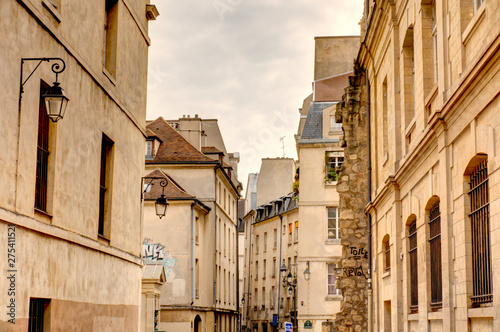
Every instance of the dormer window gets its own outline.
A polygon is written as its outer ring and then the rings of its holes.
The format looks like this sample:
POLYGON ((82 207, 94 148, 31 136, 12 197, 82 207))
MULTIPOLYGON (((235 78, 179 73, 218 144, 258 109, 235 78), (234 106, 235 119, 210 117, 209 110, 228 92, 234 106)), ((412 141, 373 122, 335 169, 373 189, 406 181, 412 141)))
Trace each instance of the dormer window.
POLYGON ((146 151, 145 155, 146 159, 154 159, 154 149, 153 140, 147 140, 146 143, 146 151))

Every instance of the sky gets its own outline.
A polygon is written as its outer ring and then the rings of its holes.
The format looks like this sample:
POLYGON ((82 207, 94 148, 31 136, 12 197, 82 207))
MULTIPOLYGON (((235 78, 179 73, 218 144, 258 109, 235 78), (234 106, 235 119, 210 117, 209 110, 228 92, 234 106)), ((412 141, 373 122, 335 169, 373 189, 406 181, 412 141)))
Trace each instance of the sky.
POLYGON ((314 71, 314 36, 333 36, 358 35, 364 0, 170 0, 155 0, 160 15, 156 21, 150 21, 149 32, 152 42, 149 52, 147 119, 151 120, 161 116, 167 119, 176 119, 186 115, 217 119, 228 152, 240 152, 238 179, 246 186, 248 173, 258 172, 262 158, 287 157, 297 159, 294 136, 297 130, 302 102, 311 92, 314 71))

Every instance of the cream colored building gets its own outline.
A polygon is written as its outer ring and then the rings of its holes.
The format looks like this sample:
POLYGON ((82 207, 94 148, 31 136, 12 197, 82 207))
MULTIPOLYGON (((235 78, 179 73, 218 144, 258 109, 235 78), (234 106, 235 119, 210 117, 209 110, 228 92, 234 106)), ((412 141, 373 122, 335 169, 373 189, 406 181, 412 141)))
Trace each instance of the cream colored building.
POLYGON ((146 92, 148 48, 151 42, 148 36, 148 20, 159 14, 149 1, 3 0, 0 4, 0 75, 4 83, 0 93, 3 102, 0 119, 1 136, 0 171, 0 248, 2 252, 0 285, 1 291, 0 331, 26 331, 38 324, 46 331, 137 331, 139 327, 141 298, 141 204, 137 189, 144 167, 143 151, 145 138, 146 92), (70 100, 64 118, 55 123, 49 122, 41 96, 56 78, 70 100), (45 61, 25 60, 21 66, 21 58, 62 58, 66 68, 56 77, 51 68, 61 71, 63 64, 58 60, 45 61), (24 82, 22 98, 20 103, 20 79, 24 82))
POLYGON ((339 198, 336 188, 337 176, 335 169, 343 164, 344 160, 343 150, 339 141, 342 131, 340 125, 335 122, 336 104, 341 100, 344 89, 348 84, 349 71, 359 45, 359 37, 316 37, 315 78, 312 95, 306 98, 300 111, 301 115, 296 141, 300 167, 299 174, 299 218, 301 229, 298 247, 298 267, 299 275, 308 268, 310 272, 310 281, 298 278, 298 331, 323 331, 330 327, 340 307, 341 293, 335 286, 334 269, 342 254, 340 245, 339 198))
POLYGON ((371 217, 373 288, 373 312, 371 329, 375 331, 494 331, 500 329, 500 265, 499 248, 500 196, 499 147, 500 109, 498 95, 500 88, 500 2, 492 0, 439 0, 376 1, 365 15, 368 19, 364 28, 366 32, 358 60, 362 73, 358 81, 369 83, 369 94, 362 97, 370 107, 369 119, 371 134, 371 180, 370 201, 366 208, 371 217))
POLYGON ((274 314, 279 315, 281 322, 290 320, 294 310, 294 295, 288 293, 288 287, 282 288, 280 268, 283 264, 290 269, 293 275, 297 275, 298 235, 298 209, 296 196, 291 193, 287 195, 258 207, 256 210, 252 210, 244 217, 245 225, 244 247, 243 280, 242 323, 243 331, 273 331, 272 323, 274 314))
POLYGON ((179 331, 210 331, 221 332, 236 331, 238 306, 237 289, 238 285, 237 262, 237 201, 239 197, 238 188, 233 184, 238 182, 231 171, 231 167, 224 162, 224 153, 215 147, 202 146, 198 149, 186 139, 166 121, 161 117, 147 124, 148 130, 145 177, 164 177, 169 181, 164 193, 169 203, 166 216, 159 220, 155 213, 154 201, 162 191, 159 181, 154 179, 152 193, 145 193, 144 216, 144 251, 143 256, 146 261, 162 262, 165 267, 166 282, 161 286, 160 308, 158 330, 172 332, 179 331))

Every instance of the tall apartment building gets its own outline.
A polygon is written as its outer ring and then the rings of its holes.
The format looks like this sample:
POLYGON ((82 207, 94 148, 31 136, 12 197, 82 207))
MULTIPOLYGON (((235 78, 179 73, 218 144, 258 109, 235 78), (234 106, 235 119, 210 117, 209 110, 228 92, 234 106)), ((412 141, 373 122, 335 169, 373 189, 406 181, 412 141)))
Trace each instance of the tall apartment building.
POLYGON ((2 313, 0 319, 0 331, 138 331, 139 325, 141 278, 141 231, 140 198, 137 191, 138 181, 143 173, 145 129, 147 65, 150 40, 148 36, 148 20, 155 18, 158 12, 148 1, 109 0, 93 1, 63 0, 5 0, 0 2, 0 75, 5 83, 0 93, 3 101, 0 122, 1 139, 0 180, 3 189, 0 195, 0 247, 3 257, 0 261, 0 268, 4 274, 0 280, 2 313), (55 123, 49 120, 43 96, 56 80, 70 99, 64 117, 55 123))
POLYGON ((244 217, 245 233, 242 245, 244 249, 242 311, 242 331, 273 331, 273 315, 279 316, 281 322, 290 321, 295 314, 297 297, 293 287, 288 291, 291 286, 283 287, 281 278, 287 274, 280 272, 280 267, 284 266, 295 276, 297 272, 298 230, 298 209, 297 198, 293 192, 284 196, 260 206, 256 210, 252 210, 244 217))
POLYGON ((336 104, 341 101, 344 89, 348 84, 348 77, 351 73, 350 69, 359 46, 359 37, 315 37, 316 46, 315 61, 315 78, 312 95, 305 99, 301 110, 301 119, 296 137, 296 143, 300 166, 299 175, 299 222, 302 229, 298 246, 298 272, 309 270, 311 279, 298 278, 298 297, 300 304, 298 311, 298 331, 310 330, 319 331, 330 328, 340 307, 341 293, 335 284, 334 270, 337 266, 337 262, 341 257, 341 225, 339 221, 340 209, 337 187, 337 176, 336 169, 344 164, 344 153, 339 139, 342 134, 341 126, 335 122, 336 104))
POLYGON ((166 280, 161 289, 158 330, 163 331, 214 331, 218 332, 237 331, 238 293, 237 253, 238 219, 237 203, 239 196, 239 188, 234 185, 237 181, 230 165, 224 162, 225 153, 213 146, 204 146, 196 147, 164 119, 160 117, 147 125, 148 137, 146 143, 146 166, 145 177, 161 178, 152 182, 152 188, 146 188, 144 210, 144 258, 147 263, 160 263, 164 265, 166 280), (154 204, 156 197, 164 191, 169 204, 165 218, 160 219, 156 216, 154 204), (161 186, 161 179, 166 179, 168 183, 163 190, 161 186))
MULTIPOLYGON (((366 209, 371 219, 371 265, 373 284, 373 311, 368 319, 371 331, 493 331, 500 328, 500 288, 498 244, 500 238, 499 147, 500 109, 498 95, 500 88, 500 2, 490 0, 425 0, 367 2, 365 17, 363 43, 358 56, 357 76, 353 78, 342 112, 344 127, 365 116, 371 134, 369 148, 371 176, 368 201, 354 203, 354 209, 366 209), (361 112, 353 111, 358 105, 361 112)), ((345 199, 353 199, 351 193, 345 191, 345 199)), ((341 214, 341 222, 350 220, 341 214)))

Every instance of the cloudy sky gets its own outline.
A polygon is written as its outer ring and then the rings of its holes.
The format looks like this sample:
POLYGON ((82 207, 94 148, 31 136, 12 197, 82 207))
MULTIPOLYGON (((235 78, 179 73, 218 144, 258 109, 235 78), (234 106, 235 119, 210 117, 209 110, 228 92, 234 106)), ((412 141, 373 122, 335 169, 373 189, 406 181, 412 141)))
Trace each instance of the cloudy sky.
POLYGON ((152 41, 149 59, 148 120, 162 116, 167 119, 176 119, 185 114, 198 114, 203 118, 217 118, 228 152, 240 152, 239 179, 246 186, 248 172, 259 172, 261 158, 284 156, 280 139, 284 137, 286 157, 297 158, 294 139, 299 119, 298 109, 302 106, 302 100, 311 93, 311 83, 313 79, 314 36, 359 35, 359 24, 364 0, 313 0, 155 0, 155 4, 160 12, 158 19, 150 22, 150 34, 152 41))

